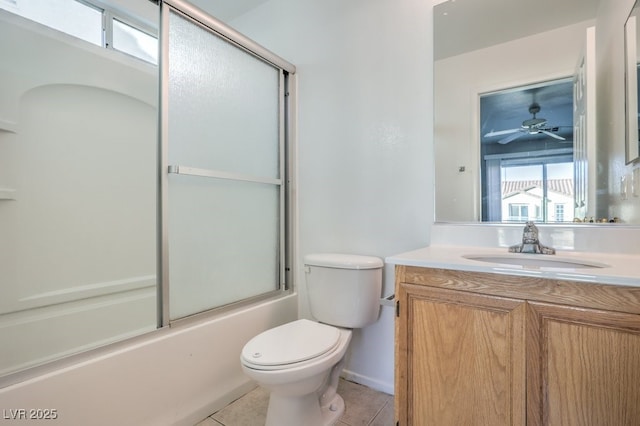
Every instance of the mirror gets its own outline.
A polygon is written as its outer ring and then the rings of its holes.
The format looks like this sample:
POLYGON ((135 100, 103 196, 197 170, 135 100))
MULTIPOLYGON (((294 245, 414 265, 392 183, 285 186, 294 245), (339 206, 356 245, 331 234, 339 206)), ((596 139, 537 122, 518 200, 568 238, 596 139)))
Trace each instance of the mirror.
MULTIPOLYGON (((536 3, 536 10, 553 11, 544 15, 544 19, 530 19, 531 2, 519 0, 451 0, 438 3, 434 9, 434 97, 435 106, 434 129, 436 192, 436 221, 478 222, 492 220, 483 207, 483 173, 480 165, 483 154, 480 145, 482 137, 503 128, 484 129, 481 117, 481 97, 487 94, 529 87, 543 86, 549 82, 573 79, 581 53, 584 49, 587 29, 595 25, 599 0, 545 0, 536 3)), ((545 104, 538 102, 539 109, 530 110, 534 100, 529 97, 516 119, 506 129, 510 129, 533 118, 531 110, 550 121, 554 112, 545 104)), ((571 118, 556 124, 573 126, 571 118)), ((521 137, 518 142, 532 142, 521 137)), ((493 143, 504 140, 496 136, 493 143)), ((569 143, 561 147, 565 149, 572 147, 569 143)))
POLYGON ((638 92, 638 64, 640 61, 640 54, 638 50, 640 43, 638 42, 640 35, 637 22, 640 5, 636 2, 625 24, 625 57, 626 67, 625 71, 626 121, 626 135, 625 158, 627 164, 637 161, 640 155, 640 143, 639 136, 640 120, 638 103, 640 99, 638 92))

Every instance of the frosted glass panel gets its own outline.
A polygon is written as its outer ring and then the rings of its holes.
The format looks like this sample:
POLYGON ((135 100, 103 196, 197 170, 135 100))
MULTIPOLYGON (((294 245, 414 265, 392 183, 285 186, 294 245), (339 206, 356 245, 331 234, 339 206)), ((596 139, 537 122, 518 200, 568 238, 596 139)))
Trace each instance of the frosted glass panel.
POLYGON ((279 186, 190 176, 170 175, 169 247, 170 289, 170 318, 175 319, 278 289, 279 186))
POLYGON ((169 163, 206 169, 213 169, 270 178, 279 178, 279 108, 279 70, 176 14, 172 12, 170 19, 169 74, 169 163))
POLYGON ((168 223, 169 313, 172 320, 275 291, 280 288, 281 216, 280 207, 284 190, 279 170, 281 166, 279 106, 281 99, 280 70, 258 59, 253 55, 178 14, 172 11, 169 16, 168 141, 168 163, 172 166, 168 181, 168 223), (214 177, 204 177, 201 172, 192 175, 194 168, 214 177))

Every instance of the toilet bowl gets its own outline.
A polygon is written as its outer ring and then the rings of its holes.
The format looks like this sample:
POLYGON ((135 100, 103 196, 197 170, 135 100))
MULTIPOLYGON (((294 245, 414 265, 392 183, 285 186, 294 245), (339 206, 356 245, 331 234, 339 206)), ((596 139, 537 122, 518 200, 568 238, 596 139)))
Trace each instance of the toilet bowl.
POLYGON ((314 254, 305 257, 305 267, 308 296, 311 314, 316 321, 301 319, 268 330, 254 337, 246 343, 241 354, 241 365, 245 374, 270 392, 270 396, 266 422, 266 426, 325 426, 335 424, 345 410, 344 400, 336 393, 339 380, 352 334, 352 328, 361 328, 376 321, 379 313, 379 303, 383 261, 377 257, 336 254, 314 254))
POLYGON ((343 414, 344 406, 342 399, 336 392, 339 375, 352 333, 350 329, 343 329, 302 319, 269 330, 255 337, 246 344, 242 352, 242 366, 244 373, 270 392, 270 397, 266 425, 296 426, 331 425, 343 414), (332 372, 335 376, 335 383, 331 387, 332 372), (295 342, 311 343, 296 345, 295 342))

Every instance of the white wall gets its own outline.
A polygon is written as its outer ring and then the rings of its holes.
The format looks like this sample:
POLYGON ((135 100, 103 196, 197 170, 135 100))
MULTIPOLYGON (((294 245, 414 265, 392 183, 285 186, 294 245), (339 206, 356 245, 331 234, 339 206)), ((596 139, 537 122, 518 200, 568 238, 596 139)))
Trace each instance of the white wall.
MULTIPOLYGON (((432 12, 430 2, 415 0, 298 1, 294 0, 271 0, 231 23, 234 27, 296 65, 299 84, 299 120, 298 124, 300 215, 300 255, 317 252, 340 252, 373 255, 381 257, 427 245, 433 216, 432 161, 431 127, 432 119, 432 12)), ((381 390, 393 392, 393 315, 391 308, 384 308, 377 324, 355 332, 346 372, 347 377, 381 390)), ((300 285, 301 316, 310 317, 302 275, 300 285)), ((384 285, 385 295, 393 292, 393 271, 387 266, 384 285)))
POLYGON ((603 214, 609 217, 620 217, 624 222, 636 224, 640 223, 640 197, 634 197, 629 186, 629 197, 624 201, 621 196, 621 180, 624 175, 630 183, 633 169, 639 165, 625 165, 625 108, 624 93, 625 89, 624 76, 624 24, 635 2, 634 0, 603 0, 598 10, 596 38, 597 111, 598 163, 603 166, 599 172, 604 178, 598 188, 598 203, 603 214))
POLYGON ((573 76, 585 40, 587 27, 594 24, 589 21, 524 38, 468 53, 436 61, 434 65, 435 109, 434 139, 436 164, 436 219, 440 221, 480 221, 479 187, 480 171, 479 136, 479 94, 539 82, 573 76), (466 167, 464 172, 458 172, 460 166, 466 167))

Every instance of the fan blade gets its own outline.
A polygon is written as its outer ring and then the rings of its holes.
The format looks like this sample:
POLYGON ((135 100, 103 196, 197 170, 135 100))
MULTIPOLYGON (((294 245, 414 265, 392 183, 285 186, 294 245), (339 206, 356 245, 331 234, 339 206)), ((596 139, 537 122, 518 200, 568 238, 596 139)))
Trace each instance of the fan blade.
POLYGON ((565 138, 550 132, 545 130, 540 130, 540 132, 552 137, 556 139, 563 140, 565 140, 565 138))
POLYGON ((524 135, 526 133, 520 132, 516 133, 514 133, 498 141, 497 142, 497 143, 502 144, 506 144, 524 135))
POLYGON ((484 137, 500 136, 503 135, 510 134, 521 131, 523 129, 519 128, 515 128, 517 129, 511 129, 499 131, 492 131, 485 134, 484 137))

